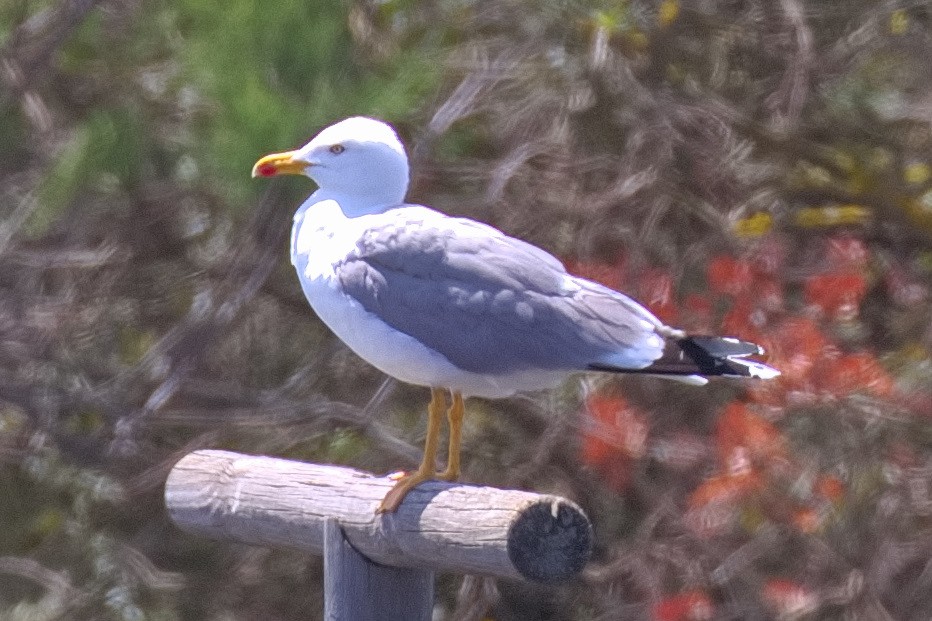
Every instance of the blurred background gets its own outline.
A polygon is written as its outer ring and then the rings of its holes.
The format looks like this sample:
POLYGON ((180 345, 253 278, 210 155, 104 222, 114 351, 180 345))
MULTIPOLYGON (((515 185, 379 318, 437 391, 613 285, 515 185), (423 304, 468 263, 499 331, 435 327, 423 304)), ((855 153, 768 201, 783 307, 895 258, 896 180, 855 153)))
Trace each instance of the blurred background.
POLYGON ((438 586, 437 619, 478 620, 930 619, 932 610, 932 10, 926 0, 306 1, 3 0, 0 17, 0 620, 300 620, 320 618, 322 574, 319 558, 187 536, 168 523, 161 497, 165 475, 179 456, 204 446, 348 465, 380 473, 417 465, 428 392, 389 381, 338 343, 308 309, 286 255, 292 211, 314 187, 308 179, 252 181, 248 171, 259 155, 300 146, 323 126, 356 113, 393 122, 410 148, 415 172, 410 199, 485 221, 555 252, 573 271, 631 293, 674 326, 760 341, 783 374, 779 381, 692 388, 645 378, 588 377, 549 393, 468 405, 464 445, 466 481, 564 494, 585 507, 595 524, 593 561, 575 581, 553 588, 443 575, 438 586))

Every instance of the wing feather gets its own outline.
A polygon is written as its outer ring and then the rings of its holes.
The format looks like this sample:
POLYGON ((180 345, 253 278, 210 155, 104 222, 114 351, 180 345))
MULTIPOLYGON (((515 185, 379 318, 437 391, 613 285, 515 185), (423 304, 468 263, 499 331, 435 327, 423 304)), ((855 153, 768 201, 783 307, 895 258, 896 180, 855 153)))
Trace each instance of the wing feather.
POLYGON ((543 250, 473 221, 446 217, 406 219, 390 216, 364 231, 354 249, 334 269, 343 291, 393 328, 408 334, 440 353, 461 369, 479 373, 510 373, 531 370, 583 370, 602 360, 638 368, 647 366, 662 354, 664 340, 652 330, 660 322, 633 300, 611 290, 567 274, 561 262, 543 250))

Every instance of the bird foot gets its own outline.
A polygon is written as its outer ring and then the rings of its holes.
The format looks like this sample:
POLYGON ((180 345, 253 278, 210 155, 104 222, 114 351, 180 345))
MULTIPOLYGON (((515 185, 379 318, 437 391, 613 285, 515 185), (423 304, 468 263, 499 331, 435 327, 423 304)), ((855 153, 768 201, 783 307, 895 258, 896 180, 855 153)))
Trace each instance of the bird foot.
POLYGON ((416 472, 398 477, 396 473, 389 477, 397 481, 382 500, 376 512, 379 513, 391 513, 395 512, 403 501, 407 494, 421 483, 435 478, 435 473, 416 471, 416 472))
POLYGON ((396 511, 408 493, 424 481, 437 480, 451 482, 459 479, 460 472, 458 468, 448 468, 441 472, 431 473, 423 473, 419 471, 408 473, 402 471, 390 474, 387 478, 397 482, 380 503, 377 513, 391 513, 396 511))

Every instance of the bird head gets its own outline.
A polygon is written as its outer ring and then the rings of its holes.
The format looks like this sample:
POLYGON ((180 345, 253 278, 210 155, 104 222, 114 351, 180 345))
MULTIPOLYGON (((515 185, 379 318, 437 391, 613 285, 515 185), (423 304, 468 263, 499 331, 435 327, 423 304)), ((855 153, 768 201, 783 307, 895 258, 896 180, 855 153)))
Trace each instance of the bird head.
POLYGON ((252 177, 268 177, 283 174, 306 175, 316 182, 322 192, 330 197, 344 197, 355 202, 364 201, 375 206, 393 205, 401 203, 407 190, 409 175, 408 159, 403 146, 393 129, 386 123, 366 117, 352 117, 325 128, 304 146, 296 150, 268 155, 258 160, 252 170, 252 177))

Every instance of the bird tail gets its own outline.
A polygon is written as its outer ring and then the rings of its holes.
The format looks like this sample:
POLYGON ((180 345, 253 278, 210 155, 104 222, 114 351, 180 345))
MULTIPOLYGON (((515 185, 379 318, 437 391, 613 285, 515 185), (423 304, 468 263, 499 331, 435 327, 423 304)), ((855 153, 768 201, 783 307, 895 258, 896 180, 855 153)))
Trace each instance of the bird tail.
POLYGON ((595 364, 590 367, 594 370, 628 373, 642 373, 680 379, 692 383, 705 383, 703 378, 717 376, 771 379, 780 375, 778 370, 760 362, 746 358, 764 353, 763 349, 756 344, 729 337, 700 336, 695 335, 678 338, 669 338, 663 355, 648 367, 634 370, 603 364, 595 364))

